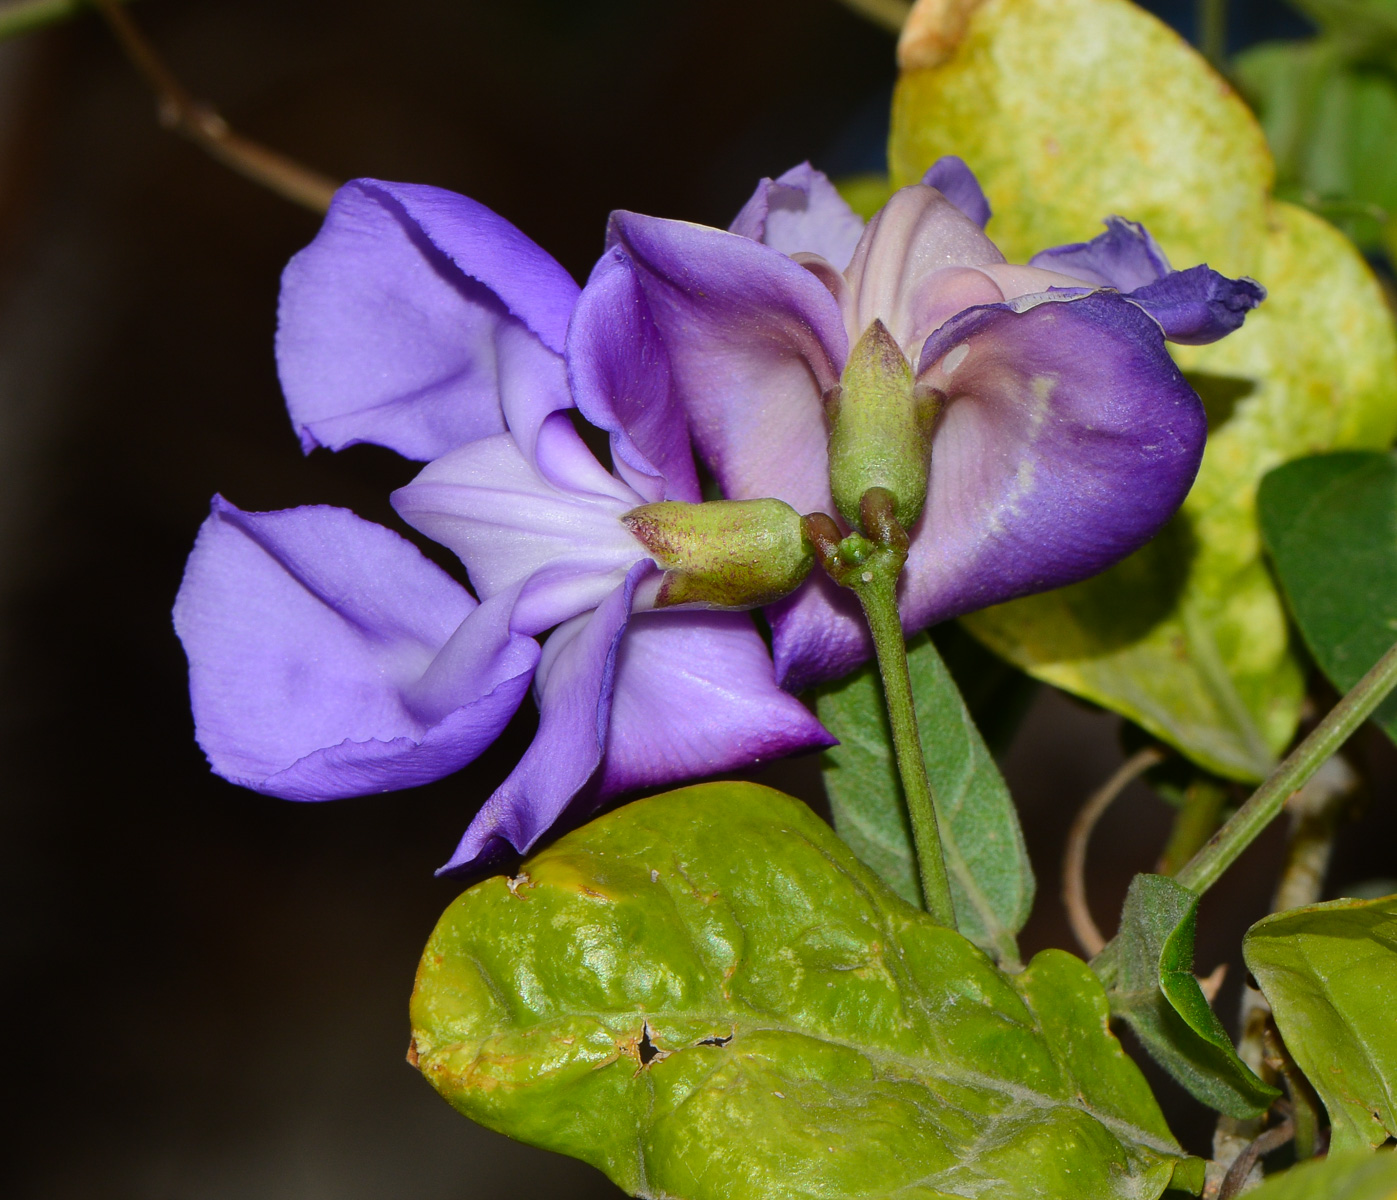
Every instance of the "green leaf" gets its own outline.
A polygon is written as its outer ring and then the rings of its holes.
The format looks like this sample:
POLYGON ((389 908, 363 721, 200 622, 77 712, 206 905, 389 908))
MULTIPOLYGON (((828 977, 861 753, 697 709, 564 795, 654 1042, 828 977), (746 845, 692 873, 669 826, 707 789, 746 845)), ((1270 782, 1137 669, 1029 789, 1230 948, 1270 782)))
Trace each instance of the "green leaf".
MULTIPOLYGON (((1316 662, 1341 694, 1350 690, 1397 639, 1397 462, 1389 454, 1353 452, 1317 456, 1288 463, 1264 477, 1258 500, 1263 535, 1291 611, 1316 662)), ((1388 698, 1373 718, 1397 741, 1397 698, 1388 698)))
POLYGON ((926 1200, 993 1195, 998 1200, 1152 1199, 1171 1183, 1198 1184, 1197 1160, 1185 1161, 1141 1075, 1109 1032, 1106 996, 1089 968, 1063 951, 1046 950, 1019 976, 1006 976, 966 939, 900 901, 805 805, 753 784, 718 782, 638 801, 573 832, 525 863, 519 875, 480 882, 449 907, 425 950, 412 1003, 414 1055, 425 1077, 465 1115, 516 1138, 589 1161, 633 1194, 677 1200, 926 1200))
POLYGON ((1260 1188, 1247 1193, 1248 1200, 1397 1200, 1397 1153, 1388 1151, 1375 1154, 1331 1154, 1325 1159, 1304 1164, 1269 1177, 1260 1188))
POLYGON ((1391 59, 1397 52, 1397 0, 1289 0, 1294 6, 1311 17, 1329 34, 1342 44, 1346 52, 1357 57, 1391 59))
POLYGON ((1316 216, 1268 197, 1274 171, 1262 132, 1239 98, 1173 32, 1126 0, 987 0, 974 6, 946 0, 946 8, 970 8, 962 37, 921 59, 913 45, 895 97, 890 161, 894 183, 912 182, 941 154, 959 154, 976 170, 996 212, 988 230, 1012 261, 1023 261, 1044 247, 1091 238, 1111 212, 1145 222, 1178 266, 1206 262, 1227 274, 1258 277, 1271 293, 1241 331, 1212 346, 1175 348, 1176 357, 1206 402, 1211 432, 1200 475, 1178 518, 1155 543, 1094 581, 975 614, 964 622, 986 645, 1039 678, 1121 713, 1216 774, 1240 780, 1262 779, 1295 732, 1303 689, 1302 670, 1290 647, 1284 610, 1261 556, 1255 513, 1255 489, 1263 473, 1287 459, 1331 448, 1386 448, 1397 429, 1397 341, 1378 283, 1350 243, 1316 216))
MULTIPOLYGON (((962 697, 931 639, 924 633, 908 642, 908 658, 919 728, 942 835, 943 848, 959 930, 1008 965, 1018 964, 1014 936, 1023 926, 1033 906, 1034 880, 1013 801, 962 697)), ((841 743, 821 756, 824 778, 837 831, 863 862, 872 867, 899 896, 916 905, 921 901, 913 844, 896 768, 876 664, 871 664, 818 692, 816 714, 841 743)))
POLYGON ((885 174, 867 173, 839 178, 833 182, 842 197, 858 215, 869 221, 886 203, 891 195, 892 189, 885 174))
POLYGON ((1260 1116, 1281 1093, 1258 1078, 1239 1058, 1230 1039, 1208 1003, 1192 971, 1195 925, 1199 896, 1166 876, 1141 874, 1132 883, 1123 910, 1112 962, 1114 977, 1109 993, 1112 1011, 1126 1020, 1151 1055, 1199 1100, 1228 1115, 1241 1118, 1260 1116))
POLYGON ((1335 38, 1309 41, 1270 43, 1254 47, 1238 57, 1233 67, 1239 85, 1256 108, 1277 161, 1279 190, 1325 214, 1368 252, 1381 249, 1384 228, 1397 210, 1397 76, 1386 70, 1353 61, 1335 38))
POLYGON ((1371 901, 1340 900, 1274 914, 1253 925, 1243 941, 1244 958, 1271 1006, 1288 1051, 1314 1087, 1330 1114, 1333 1147, 1338 1151, 1378 1145, 1397 1132, 1397 921, 1397 896, 1371 901))

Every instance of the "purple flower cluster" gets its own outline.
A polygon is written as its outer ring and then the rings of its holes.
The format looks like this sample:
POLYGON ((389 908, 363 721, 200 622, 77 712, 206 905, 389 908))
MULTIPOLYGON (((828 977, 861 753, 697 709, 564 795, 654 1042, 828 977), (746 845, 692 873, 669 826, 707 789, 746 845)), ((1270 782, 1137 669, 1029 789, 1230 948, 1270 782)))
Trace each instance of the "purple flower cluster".
POLYGON ((414 786, 460 770, 497 738, 531 686, 541 714, 535 742, 477 816, 444 870, 465 869, 509 845, 523 852, 567 809, 633 790, 731 770, 832 741, 792 691, 851 670, 871 652, 851 598, 818 575, 769 609, 775 661, 745 612, 656 607, 662 570, 623 517, 658 501, 702 502, 695 455, 730 499, 777 497, 801 512, 832 512, 823 399, 839 382, 851 344, 881 319, 940 403, 926 507, 912 534, 900 601, 908 631, 987 605, 1090 576, 1143 544, 1177 508, 1196 474, 1206 430, 1201 404, 1166 353, 1164 340, 1210 341, 1237 327, 1262 290, 1199 267, 1175 273, 1143 228, 1112 218, 1105 235, 1011 267, 982 231, 990 209, 967 167, 945 158, 864 226, 823 175, 805 165, 761 185, 728 231, 617 212, 606 251, 584 289, 520 231, 470 199, 429 187, 360 180, 341 188, 317 238, 287 266, 276 351, 289 411, 305 449, 375 442, 428 465, 392 501, 404 521, 460 557, 474 595, 397 534, 334 507, 246 513, 217 496, 191 555, 174 617, 188 655, 197 738, 218 774, 257 791, 296 800, 330 799, 414 786), (580 419, 609 434, 614 471, 600 464, 577 432, 580 419))

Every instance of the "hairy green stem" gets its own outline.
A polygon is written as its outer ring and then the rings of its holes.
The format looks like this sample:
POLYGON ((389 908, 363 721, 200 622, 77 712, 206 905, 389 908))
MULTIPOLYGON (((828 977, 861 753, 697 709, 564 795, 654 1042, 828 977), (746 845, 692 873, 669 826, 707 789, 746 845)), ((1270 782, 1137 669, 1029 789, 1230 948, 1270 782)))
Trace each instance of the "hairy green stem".
POLYGON ((1397 645, 1393 646, 1348 694, 1337 705, 1178 874, 1177 881, 1199 893, 1206 891, 1283 809, 1289 796, 1305 784, 1326 760, 1336 752, 1397 685, 1397 645))
POLYGON ((72 17, 93 7, 89 0, 11 0, 0 5, 0 41, 16 37, 72 17))
POLYGON ((914 839, 923 896, 927 911, 940 924, 955 929, 956 923, 933 799, 919 734, 904 639, 895 597, 896 576, 875 569, 866 571, 850 584, 860 602, 873 638, 884 691, 898 770, 900 775, 914 839))
POLYGON ((895 515, 895 498, 883 487, 871 487, 861 497, 860 514, 867 537, 856 532, 844 537, 832 518, 822 512, 803 517, 803 527, 819 563, 836 583, 853 591, 860 602, 873 639, 893 741, 894 754, 911 826, 925 909, 940 925, 957 928, 936 812, 918 727, 904 637, 896 597, 897 582, 907 558, 908 537, 895 515))

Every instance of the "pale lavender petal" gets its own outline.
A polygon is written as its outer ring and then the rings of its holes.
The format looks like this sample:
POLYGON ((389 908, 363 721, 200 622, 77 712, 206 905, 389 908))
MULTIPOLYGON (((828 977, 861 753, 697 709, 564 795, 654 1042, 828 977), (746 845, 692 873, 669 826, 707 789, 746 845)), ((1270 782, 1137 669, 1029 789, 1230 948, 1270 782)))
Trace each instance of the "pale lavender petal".
POLYGON ((806 161, 774 180, 765 177, 730 227, 731 232, 765 244, 789 256, 802 252, 820 256, 841 271, 848 265, 864 229, 864 221, 850 207, 827 177, 806 161))
POLYGON ((597 787, 599 799, 642 787, 660 786, 761 764, 795 752, 832 745, 835 741, 804 705, 776 685, 770 656, 746 613, 651 612, 634 615, 623 640, 617 662, 608 740, 597 787))
POLYGON ((342 509, 322 507, 247 514, 217 496, 189 560, 174 611, 175 625, 189 658, 191 695, 198 739, 215 771, 234 783, 291 800, 324 800, 409 787, 450 774, 475 758, 505 726, 527 688, 539 655, 537 642, 517 635, 400 536, 342 509))
POLYGON ((547 642, 536 682, 541 717, 535 738, 512 773, 476 815, 450 860, 437 873, 463 872, 508 846, 525 853, 587 787, 600 764, 607 736, 618 652, 629 618, 634 591, 643 578, 655 570, 653 563, 637 563, 625 580, 593 613, 581 615, 554 631, 547 642))
POLYGON ((936 161, 922 179, 922 183, 938 190, 967 217, 982 229, 986 226, 992 214, 991 208, 976 177, 964 160, 954 155, 946 155, 936 161))
POLYGON ((1168 355, 1158 326, 1134 305, 1114 293, 1098 292, 1078 298, 1044 302, 1018 313, 1008 305, 972 310, 951 321, 926 342, 920 380, 944 393, 948 402, 934 440, 927 505, 915 529, 902 589, 905 625, 912 630, 1024 594, 1055 588, 1094 575, 1149 541, 1182 502, 1196 474, 1207 430, 1202 404, 1168 355))
POLYGON ((1039 267, 1005 263, 977 268, 980 272, 996 282, 1005 300, 1013 300, 1024 296, 1037 295, 1051 291, 1069 291, 1074 295, 1082 295, 1094 289, 1069 276, 1039 267))
POLYGON ((1000 265, 1006 260, 980 228, 937 190, 921 184, 900 189, 869 223, 846 272, 853 297, 849 334, 855 338, 879 318, 906 352, 914 357, 927 334, 946 319, 945 306, 935 303, 940 280, 954 278, 946 269, 1000 265))
POLYGON ((365 441, 385 445, 413 459, 430 460, 461 444, 505 429, 503 407, 515 409, 514 429, 526 445, 543 414, 570 405, 562 360, 566 326, 579 289, 561 266, 507 221, 467 198, 434 187, 357 180, 340 189, 316 239, 290 261, 283 276, 277 339, 278 366, 292 419, 307 451, 320 444, 335 449, 365 441))
POLYGON ((554 478, 546 478, 540 467, 526 459, 509 433, 477 440, 427 465, 412 483, 392 494, 393 505, 407 523, 457 553, 482 601, 517 586, 532 577, 539 577, 513 627, 518 632, 536 633, 594 605, 615 587, 645 551, 619 518, 644 500, 599 466, 563 413, 544 424, 538 439, 538 463, 552 466, 554 478))
POLYGON ((674 390, 668 355, 634 271, 613 249, 599 260, 576 306, 568 337, 568 372, 576 405, 591 424, 610 433, 613 460, 619 473, 646 501, 679 500, 697 502, 701 497, 685 415, 674 390))
POLYGON ((1266 290, 1250 278, 1231 279, 1201 265, 1174 273, 1130 293, 1127 298, 1148 312, 1161 326, 1168 340, 1184 344, 1206 344, 1216 341, 1241 327, 1247 313, 1265 299, 1266 290))
POLYGON ((677 392, 700 455, 730 498, 777 497, 804 513, 828 504, 826 433, 820 397, 838 381, 849 346, 838 303, 814 275, 784 255, 746 238, 701 226, 621 212, 612 215, 609 242, 618 259, 634 271, 668 350, 677 392))
POLYGON ((1040 252, 1029 261, 1029 265, 1054 271, 1098 287, 1111 287, 1123 292, 1131 292, 1171 273, 1172 268, 1159 245, 1141 224, 1114 215, 1104 221, 1107 231, 1089 242, 1064 245, 1040 252))

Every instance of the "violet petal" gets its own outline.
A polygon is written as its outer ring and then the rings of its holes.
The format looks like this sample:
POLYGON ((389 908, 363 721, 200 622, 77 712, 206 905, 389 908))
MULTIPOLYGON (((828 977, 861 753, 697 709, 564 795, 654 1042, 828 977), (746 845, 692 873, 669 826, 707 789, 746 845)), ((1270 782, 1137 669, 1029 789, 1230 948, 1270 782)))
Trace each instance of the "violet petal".
POLYGON ((640 787, 660 786, 735 769, 748 769, 794 752, 833 745, 834 740, 800 700, 776 686, 771 659, 749 616, 738 613, 700 612, 661 612, 635 614, 622 643, 617 663, 609 734, 597 790, 600 799, 640 787))
POLYGON ((656 568, 648 560, 633 567, 622 584, 591 613, 581 615, 554 631, 546 643, 536 685, 540 711, 539 725, 535 738, 511 774, 489 799, 471 823, 452 857, 437 874, 464 872, 500 850, 503 841, 523 854, 564 812, 597 772, 606 742, 618 652, 628 622, 636 586, 656 568))
POLYGON ((797 592, 765 610, 773 635, 772 651, 776 678, 782 688, 797 693, 826 680, 840 677, 871 657, 874 648, 863 616, 852 592, 835 584, 827 575, 817 570, 797 592))
POLYGON ((909 628, 918 628, 1021 595, 1055 588, 1093 575, 1145 544, 1176 511, 1196 476, 1207 429, 1202 403, 1168 355, 1158 326, 1130 302, 1110 292, 1040 302, 1020 313, 1008 304, 967 311, 936 332, 925 347, 919 381, 942 391, 948 400, 933 445, 928 502, 913 535, 903 586, 904 613, 909 628))
POLYGON ((972 170, 959 156, 947 155, 938 159, 926 173, 921 182, 938 190, 968 218, 984 229, 992 214, 990 205, 972 170))
POLYGON ((675 500, 697 502, 701 497, 684 411, 675 394, 668 354, 633 269, 612 249, 597 263, 576 307, 568 336, 568 373, 575 402, 586 420, 610 434, 613 459, 619 473, 648 502, 675 500))
POLYGON ((669 352, 676 387, 697 449, 729 498, 778 497, 805 513, 828 504, 826 439, 821 396, 838 381, 849 345, 838 303, 814 275, 779 252, 743 237, 697 225, 619 212, 612 215, 609 243, 618 260, 633 270, 669 352))
POLYGON ((1241 327, 1247 314, 1265 299, 1266 290, 1251 278, 1230 279, 1203 265, 1199 265, 1167 276, 1129 293, 1127 299, 1141 307, 1159 323, 1168 339, 1177 343, 1194 345, 1214 342, 1241 327))
POLYGON ((1151 283, 1171 273, 1172 269, 1163 251, 1142 224, 1111 215, 1104 222, 1107 231, 1088 242, 1063 245, 1042 251, 1029 260, 1029 265, 1057 272, 1097 287, 1112 287, 1127 293, 1151 283))
POLYGON ((289 412, 306 451, 320 444, 336 450, 363 441, 385 445, 413 459, 428 461, 465 442, 505 429, 501 403, 521 410, 511 426, 524 444, 546 412, 570 405, 561 357, 567 323, 579 289, 562 267, 512 225, 476 202, 442 189, 364 179, 341 187, 317 237, 288 264, 283 276, 277 339, 278 364, 289 412))
POLYGON ((850 207, 827 177, 806 162, 791 169, 777 179, 764 178, 730 227, 730 232, 758 241, 789 256, 798 253, 816 254, 841 271, 847 266, 864 228, 864 221, 850 207))
POLYGON ((448 775, 472 760, 496 738, 523 698, 539 655, 538 645, 479 608, 468 593, 400 536, 337 507, 310 507, 267 513, 247 513, 216 496, 189 560, 174 610, 175 625, 189 658, 191 697, 199 742, 217 774, 253 790, 294 800, 324 800, 414 786, 448 775), (444 654, 454 669, 432 671, 444 654))

